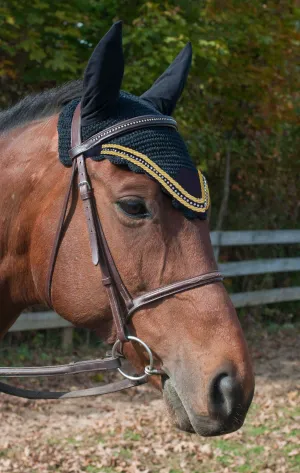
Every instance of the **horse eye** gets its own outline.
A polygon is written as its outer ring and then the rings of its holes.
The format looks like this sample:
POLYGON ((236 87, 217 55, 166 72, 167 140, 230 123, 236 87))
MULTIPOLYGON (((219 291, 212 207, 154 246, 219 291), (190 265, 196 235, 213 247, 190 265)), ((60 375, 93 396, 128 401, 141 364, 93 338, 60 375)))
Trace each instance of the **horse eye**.
POLYGON ((123 199, 117 202, 118 207, 128 216, 132 218, 146 218, 150 217, 150 214, 143 200, 131 198, 129 199, 123 199))

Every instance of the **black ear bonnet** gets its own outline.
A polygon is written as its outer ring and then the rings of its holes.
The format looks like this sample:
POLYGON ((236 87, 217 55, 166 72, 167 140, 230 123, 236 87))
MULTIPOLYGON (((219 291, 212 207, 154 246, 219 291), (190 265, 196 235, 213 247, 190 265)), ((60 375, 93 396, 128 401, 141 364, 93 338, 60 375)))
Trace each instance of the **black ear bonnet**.
MULTIPOLYGON (((94 134, 127 119, 145 115, 152 115, 156 116, 171 115, 181 94, 185 84, 191 62, 192 51, 190 43, 185 47, 165 72, 153 85, 149 90, 139 97, 120 91, 124 68, 122 45, 121 22, 114 25, 99 43, 90 59, 84 75, 83 94, 81 99, 82 141, 86 140, 94 134)), ((209 192, 205 178, 192 162, 186 146, 180 135, 174 128, 156 126, 141 129, 126 133, 99 147, 94 148, 87 153, 90 158, 97 161, 108 159, 114 164, 124 166, 137 173, 144 172, 161 184, 163 190, 172 197, 172 204, 183 211, 188 218, 200 217, 205 219, 209 205, 209 192)), ((75 99, 64 107, 60 114, 58 123, 59 143, 59 156, 63 165, 68 166, 72 164, 68 154, 71 144, 71 124, 73 114, 79 99, 75 99)))

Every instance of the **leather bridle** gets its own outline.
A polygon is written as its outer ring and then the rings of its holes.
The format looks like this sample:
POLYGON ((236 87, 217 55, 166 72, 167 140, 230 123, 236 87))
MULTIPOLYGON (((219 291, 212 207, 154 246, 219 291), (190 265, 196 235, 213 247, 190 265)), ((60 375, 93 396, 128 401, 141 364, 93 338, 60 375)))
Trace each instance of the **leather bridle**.
POLYGON ((57 366, 18 368, 0 368, 0 376, 11 377, 61 375, 104 370, 119 370, 126 379, 106 385, 79 391, 63 392, 43 392, 27 390, 0 383, 0 392, 31 399, 54 399, 71 398, 104 394, 121 390, 147 382, 149 375, 164 374, 161 369, 155 369, 151 350, 143 341, 129 334, 128 325, 131 317, 138 310, 154 302, 187 290, 217 282, 222 281, 222 276, 218 271, 214 271, 183 280, 148 292, 134 298, 130 294, 123 282, 110 251, 98 214, 94 196, 87 170, 85 153, 93 148, 121 135, 142 128, 152 126, 163 126, 177 129, 176 121, 170 117, 146 115, 123 121, 96 134, 84 142, 81 141, 81 129, 80 104, 78 104, 73 116, 71 134, 71 149, 69 153, 73 163, 69 186, 65 197, 51 254, 46 285, 46 293, 48 305, 52 307, 51 289, 53 276, 60 245, 63 238, 63 229, 68 206, 74 183, 76 174, 78 174, 78 186, 84 209, 88 230, 93 264, 100 267, 102 278, 102 283, 106 289, 115 326, 117 338, 110 357, 57 366), (147 352, 149 359, 149 364, 142 375, 132 376, 125 373, 121 370, 122 346, 130 340, 139 343, 147 352))

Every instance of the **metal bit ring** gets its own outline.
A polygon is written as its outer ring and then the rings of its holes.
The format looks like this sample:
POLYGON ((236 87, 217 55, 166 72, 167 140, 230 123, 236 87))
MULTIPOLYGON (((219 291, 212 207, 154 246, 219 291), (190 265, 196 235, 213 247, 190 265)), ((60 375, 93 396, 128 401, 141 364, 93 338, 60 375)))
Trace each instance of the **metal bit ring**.
MULTIPOLYGON (((146 366, 144 374, 143 374, 139 376, 133 376, 126 373, 120 368, 118 368, 118 371, 126 378, 132 380, 140 380, 144 379, 151 374, 152 374, 153 368, 153 363, 154 363, 152 351, 151 350, 146 343, 137 337, 129 335, 128 337, 127 337, 129 341, 133 341, 139 343, 145 349, 148 354, 149 358, 149 365, 146 366)), ((112 357, 118 357, 120 352, 116 349, 123 343, 119 340, 117 340, 113 346, 112 351, 112 357)))

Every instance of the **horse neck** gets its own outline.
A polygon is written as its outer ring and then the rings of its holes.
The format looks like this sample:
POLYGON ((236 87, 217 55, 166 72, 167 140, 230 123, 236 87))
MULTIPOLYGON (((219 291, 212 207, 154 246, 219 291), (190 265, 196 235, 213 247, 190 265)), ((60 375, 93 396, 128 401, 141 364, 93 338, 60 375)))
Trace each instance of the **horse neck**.
POLYGON ((42 212, 45 201, 55 183, 63 178, 57 155, 57 115, 39 122, 35 122, 11 131, 0 137, 0 186, 1 190, 0 209, 1 220, 0 233, 0 334, 8 328, 26 306, 42 302, 36 290, 31 271, 30 262, 31 235, 38 215, 42 212))

